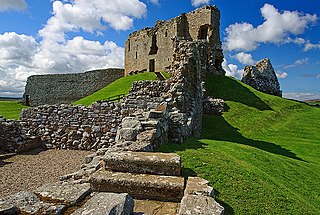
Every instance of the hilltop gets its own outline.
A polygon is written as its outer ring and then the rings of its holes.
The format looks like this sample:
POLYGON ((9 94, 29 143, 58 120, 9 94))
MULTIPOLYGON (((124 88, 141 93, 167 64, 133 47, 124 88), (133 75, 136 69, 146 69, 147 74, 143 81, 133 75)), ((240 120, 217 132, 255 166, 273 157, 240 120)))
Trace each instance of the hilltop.
POLYGON ((201 139, 189 138, 183 145, 169 144, 162 147, 159 151, 168 152, 176 152, 183 158, 184 175, 199 175, 207 179, 216 190, 218 198, 229 214, 320 214, 320 208, 320 186, 318 178, 320 178, 320 135, 318 131, 320 124, 320 109, 312 107, 304 103, 262 93, 230 77, 216 76, 209 76, 207 80, 207 94, 213 97, 225 99, 226 112, 222 116, 204 115, 202 135, 201 139))

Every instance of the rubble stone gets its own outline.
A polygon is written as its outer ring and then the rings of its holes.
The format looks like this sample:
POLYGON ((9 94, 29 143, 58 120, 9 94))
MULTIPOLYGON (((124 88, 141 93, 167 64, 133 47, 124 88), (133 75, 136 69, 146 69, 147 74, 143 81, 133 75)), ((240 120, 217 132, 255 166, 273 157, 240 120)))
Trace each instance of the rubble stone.
POLYGON ((71 214, 74 215, 92 214, 97 215, 126 215, 133 214, 134 202, 132 198, 129 194, 125 193, 118 194, 112 193, 95 193, 93 197, 87 201, 84 205, 73 213, 71 214))
POLYGON ((41 196, 42 199, 45 199, 49 201, 59 202, 68 206, 70 206, 74 205, 78 203, 91 193, 91 191, 90 184, 86 183, 82 184, 73 183, 69 182, 55 182, 57 183, 49 184, 45 185, 36 189, 35 193, 40 196, 41 196))

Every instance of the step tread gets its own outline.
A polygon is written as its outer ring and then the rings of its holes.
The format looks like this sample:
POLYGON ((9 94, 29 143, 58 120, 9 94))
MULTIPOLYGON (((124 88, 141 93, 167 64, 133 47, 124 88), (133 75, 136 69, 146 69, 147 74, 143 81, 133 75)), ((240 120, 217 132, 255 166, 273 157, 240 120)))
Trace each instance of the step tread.
POLYGON ((92 175, 90 179, 91 188, 95 191, 102 192, 129 193, 132 197, 140 199, 150 199, 164 201, 179 201, 183 198, 184 184, 184 177, 158 175, 142 174, 131 173, 115 172, 99 170, 92 175))
POLYGON ((138 173, 147 174, 170 175, 179 176, 181 169, 181 159, 179 155, 172 153, 161 153, 139 152, 112 152, 114 153, 109 153, 102 158, 106 164, 106 168, 114 171, 125 172, 138 173))

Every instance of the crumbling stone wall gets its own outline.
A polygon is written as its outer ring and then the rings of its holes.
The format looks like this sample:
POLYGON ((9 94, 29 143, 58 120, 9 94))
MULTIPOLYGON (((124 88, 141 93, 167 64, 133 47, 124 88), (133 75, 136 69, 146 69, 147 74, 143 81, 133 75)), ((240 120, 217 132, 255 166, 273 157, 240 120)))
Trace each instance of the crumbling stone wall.
POLYGON ((32 106, 37 106, 47 104, 55 104, 70 103, 77 100, 89 95, 100 89, 101 89, 119 78, 124 76, 124 69, 104 69, 102 70, 89 71, 84 73, 66 74, 59 74, 39 75, 31 76, 28 78, 23 99, 24 104, 32 106))
POLYGON ((45 105, 22 110, 20 124, 25 133, 32 136, 41 137, 41 142, 48 148, 75 149, 90 150, 107 149, 149 151, 166 142, 169 138, 175 142, 181 143, 189 136, 199 136, 201 132, 204 94, 204 82, 209 66, 207 58, 208 45, 206 41, 181 41, 176 43, 174 58, 171 72, 172 78, 166 81, 140 81, 134 83, 128 95, 120 102, 116 103, 104 101, 96 102, 87 107, 82 105, 74 106, 65 104, 59 105, 45 105))
POLYGON ((174 50, 176 46, 176 42, 184 40, 190 41, 203 40, 208 42, 209 46, 207 61, 211 65, 208 68, 210 72, 224 75, 225 73, 221 66, 223 59, 223 55, 221 47, 220 34, 220 11, 214 6, 205 6, 189 13, 181 15, 168 21, 157 21, 156 26, 152 28, 146 28, 131 34, 128 38, 125 45, 125 74, 128 75, 148 71, 152 72, 169 71, 174 57, 174 50))
POLYGON ((73 149, 86 150, 96 150, 100 148, 106 148, 115 145, 115 139, 118 127, 122 120, 122 116, 119 103, 107 102, 100 101, 102 102, 97 102, 88 107, 80 105, 74 106, 64 104, 60 105, 49 105, 39 106, 34 108, 24 109, 21 114, 21 118, 24 127, 28 129, 28 133, 41 137, 42 143, 46 148, 73 149))

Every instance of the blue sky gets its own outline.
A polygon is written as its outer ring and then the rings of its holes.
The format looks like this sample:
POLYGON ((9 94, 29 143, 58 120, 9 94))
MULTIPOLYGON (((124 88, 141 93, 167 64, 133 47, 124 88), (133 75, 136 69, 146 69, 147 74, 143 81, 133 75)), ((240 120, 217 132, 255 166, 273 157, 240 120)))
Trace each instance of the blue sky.
POLYGON ((141 28, 154 26, 156 20, 165 20, 175 17, 184 12, 188 12, 207 4, 216 4, 221 12, 221 38, 223 45, 225 60, 223 66, 229 75, 240 78, 245 65, 252 64, 266 57, 270 58, 279 79, 284 96, 300 99, 320 98, 320 0, 284 0, 280 1, 248 0, 132 0, 64 0, 60 1, 44 0, 0 0, 0 96, 20 97, 23 93, 26 80, 28 76, 38 74, 79 72, 91 69, 113 67, 123 67, 123 48, 125 40, 130 33, 141 28))

